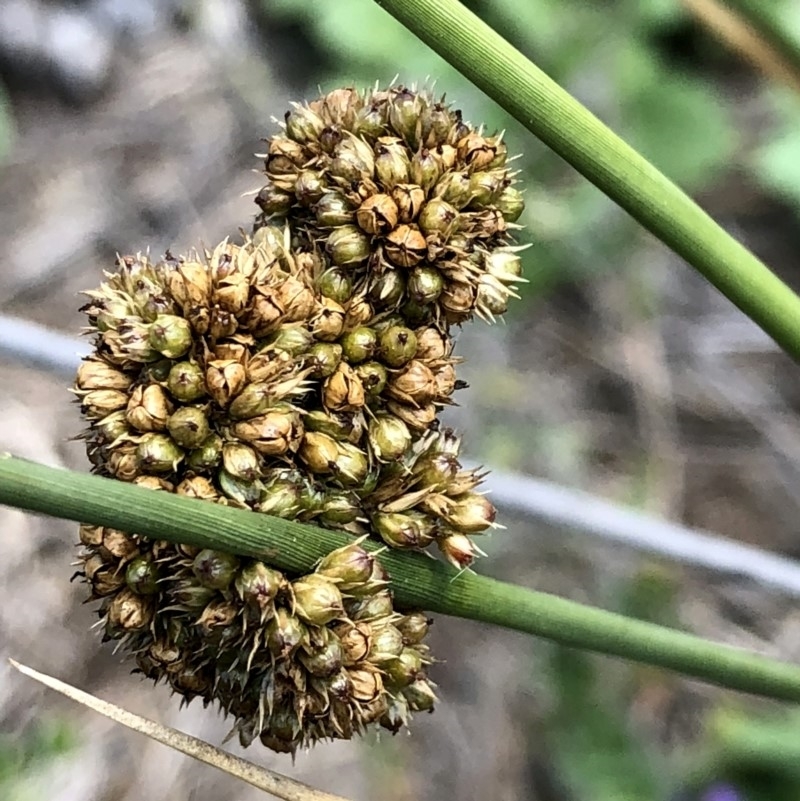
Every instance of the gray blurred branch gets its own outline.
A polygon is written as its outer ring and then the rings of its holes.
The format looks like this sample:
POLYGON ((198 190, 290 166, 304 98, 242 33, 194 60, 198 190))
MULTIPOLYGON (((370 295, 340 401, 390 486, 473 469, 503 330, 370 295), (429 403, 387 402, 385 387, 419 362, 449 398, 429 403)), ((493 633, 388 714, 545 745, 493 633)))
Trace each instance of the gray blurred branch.
MULTIPOLYGON (((731 576, 740 576, 800 598, 800 564, 776 554, 702 531, 694 530, 647 515, 584 492, 520 474, 491 471, 486 486, 498 507, 557 527, 571 529, 646 553, 731 576)), ((80 358, 89 352, 88 346, 75 338, 20 318, 0 315, 0 357, 22 363, 67 378, 73 377, 80 358)))

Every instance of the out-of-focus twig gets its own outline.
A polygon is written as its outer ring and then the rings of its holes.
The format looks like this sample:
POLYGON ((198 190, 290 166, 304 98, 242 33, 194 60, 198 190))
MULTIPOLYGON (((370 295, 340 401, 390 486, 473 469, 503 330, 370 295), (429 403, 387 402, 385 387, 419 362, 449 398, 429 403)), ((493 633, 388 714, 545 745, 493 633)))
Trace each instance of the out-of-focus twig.
POLYGON ((230 754, 197 738, 132 713, 63 682, 10 659, 10 664, 21 673, 112 720, 199 761, 217 768, 234 777, 242 780, 271 795, 284 801, 348 801, 342 797, 320 791, 294 779, 272 771, 230 754))
POLYGON ((765 0, 695 0, 682 0, 683 6, 718 38, 729 47, 739 53, 748 61, 770 78, 784 82, 800 93, 800 42, 794 39, 778 21, 770 3, 765 0))

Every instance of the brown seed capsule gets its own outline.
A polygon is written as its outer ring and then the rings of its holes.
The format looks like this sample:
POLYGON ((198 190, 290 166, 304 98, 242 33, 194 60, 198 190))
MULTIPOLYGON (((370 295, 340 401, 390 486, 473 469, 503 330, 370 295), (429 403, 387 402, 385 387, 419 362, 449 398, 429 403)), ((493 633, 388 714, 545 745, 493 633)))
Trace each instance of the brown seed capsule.
POLYGON ((343 653, 343 664, 348 667, 352 666, 364 660, 369 650, 371 642, 371 629, 368 623, 361 622, 354 625, 347 623, 339 624, 334 630, 340 641, 343 653))
POLYGON ((363 407, 365 402, 365 395, 363 385, 352 367, 342 360, 337 366, 335 371, 324 381, 322 389, 322 400, 326 409, 337 412, 357 411, 363 407))
POLYGON ((93 597, 105 597, 118 591, 125 583, 125 577, 124 572, 114 569, 97 553, 85 560, 84 567, 84 573, 92 588, 93 597))
POLYGON ((210 434, 210 429, 207 417, 199 407, 186 406, 178 409, 167 419, 167 428, 171 436, 181 447, 191 449, 198 448, 203 444, 210 434))
POLYGON ((292 583, 295 614, 303 620, 313 625, 322 626, 343 615, 344 610, 340 591, 333 582, 317 574, 311 574, 292 583))
POLYGON ((136 540, 128 534, 117 529, 105 527, 103 530, 103 539, 101 551, 107 558, 126 562, 139 554, 139 548, 136 540))
POLYGON ((230 402, 244 387, 247 378, 245 369, 238 361, 228 359, 224 360, 213 360, 209 362, 206 371, 206 383, 208 392, 216 403, 222 407, 226 407, 230 402))
POLYGON ((79 536, 81 544, 88 546, 98 546, 102 544, 104 528, 101 526, 82 524, 79 529, 79 536))
POLYGON ((365 668, 347 670, 350 679, 353 699, 362 703, 367 703, 378 698, 383 694, 384 690, 383 680, 379 672, 365 668))
POLYGON ((458 569, 467 569, 473 562, 477 552, 474 545, 466 535, 459 533, 454 533, 444 537, 437 539, 436 543, 440 551, 451 564, 458 569))
POLYGON ((402 368, 399 373, 392 377, 387 385, 387 394, 399 401, 414 406, 423 406, 433 401, 437 396, 437 389, 435 377, 432 370, 422 361, 413 359, 402 368))
POLYGON ((442 360, 448 358, 452 351, 452 340, 433 326, 421 328, 416 330, 417 346, 415 357, 426 362, 442 360))
POLYGON ((117 449, 112 452, 108 459, 107 466, 109 473, 119 480, 126 481, 132 481, 140 475, 141 470, 137 446, 132 445, 123 449, 117 449))
POLYGON ((425 514, 411 510, 403 513, 377 513, 372 516, 372 521, 376 531, 387 545, 394 548, 404 549, 425 547, 432 541, 433 521, 425 514))
POLYGON ((212 296, 215 304, 231 314, 239 314, 248 303, 250 291, 250 282, 245 274, 241 272, 232 272, 217 280, 212 296))
POLYGON ((205 265, 192 261, 187 261, 176 265, 174 269, 169 272, 169 293, 185 311, 192 307, 208 304, 211 286, 209 270, 205 265))
POLYGON ((408 183, 410 176, 410 162, 407 149, 401 140, 391 137, 380 137, 375 146, 376 157, 375 162, 375 176, 384 189, 389 189, 398 184, 408 183))
POLYGON ((359 264, 370 256, 370 248, 368 238, 354 225, 343 225, 334 229, 329 236, 326 243, 326 250, 334 263, 339 266, 345 266, 359 264))
POLYGON ((480 276, 475 303, 476 311, 491 320, 494 315, 503 315, 507 310, 510 291, 502 281, 494 276, 487 273, 480 276))
POLYGON ((127 423, 125 412, 119 410, 104 417, 95 424, 94 430, 103 444, 109 444, 113 443, 122 437, 127 437, 132 433, 127 423))
POLYGON ((398 221, 401 223, 411 223, 416 219, 420 212, 426 199, 425 191, 419 186, 415 184, 398 184, 391 189, 391 196, 398 208, 398 221))
POLYGON ((220 495, 209 478, 201 476, 191 476, 184 479, 175 489, 176 494, 192 498, 210 501, 217 501, 220 495))
POLYGON ((458 156, 466 164, 471 172, 487 169, 496 157, 497 149, 493 142, 476 132, 470 132, 457 143, 458 156))
POLYGON ((410 225, 400 225, 388 234, 386 238, 385 251, 387 257, 395 264, 401 267, 409 268, 418 265, 425 256, 427 249, 425 238, 417 227, 410 225))
POLYGON ((81 397, 81 405, 83 413, 90 419, 101 419, 105 417, 110 413, 126 407, 129 401, 129 397, 127 393, 117 390, 113 390, 100 389, 90 391, 81 397))
POLYGON ((284 321, 284 309, 280 304, 274 289, 266 286, 255 286, 254 295, 251 301, 249 309, 243 320, 249 330, 254 336, 263 337, 270 333, 284 321))
POLYGON ((378 461, 385 462, 391 462, 403 456, 411 445, 412 437, 407 425, 401 420, 393 415, 379 415, 370 421, 368 431, 369 442, 373 454, 378 461))
POLYGON ((269 456, 281 456, 296 449, 303 435, 303 430, 299 413, 288 408, 276 408, 263 415, 244 421, 236 423, 233 427, 234 434, 250 444, 260 453, 269 456))
POLYGON ((452 363, 445 363, 435 371, 434 376, 436 391, 434 401, 438 403, 444 403, 449 402, 449 398, 455 390, 457 386, 465 386, 464 382, 458 384, 455 368, 452 363))
POLYGON ((110 390, 127 390, 132 382, 131 378, 100 359, 94 358, 89 358, 82 361, 77 372, 77 385, 80 389, 89 390, 105 389, 110 390))
POLYGON ((202 586, 214 590, 224 590, 231 584, 236 576, 240 562, 237 556, 223 552, 205 549, 198 553, 193 562, 192 569, 195 576, 202 586))
POLYGON ((225 470, 235 477, 248 481, 253 481, 260 475, 260 463, 259 458, 254 449, 245 444, 232 442, 224 445, 223 450, 223 463, 225 470))
POLYGON ((326 342, 330 342, 337 339, 342 333, 345 315, 345 310, 341 305, 328 298, 323 298, 314 315, 309 322, 309 329, 316 339, 326 342))
POLYGON ((284 322, 290 322, 305 321, 313 312, 315 304, 315 298, 314 294, 305 282, 292 276, 287 276, 276 289, 278 301, 284 310, 284 322))
POLYGON ((392 198, 385 194, 375 194, 367 198, 356 212, 356 219, 362 230, 371 235, 380 235, 390 232, 398 223, 398 207, 392 198))
POLYGON ((468 319, 475 306, 477 291, 473 285, 465 283, 449 282, 438 299, 442 308, 454 323, 468 319))
POLYGON ((483 494, 471 492, 456 498, 444 517, 449 524, 463 533, 468 534, 477 534, 487 529, 494 523, 496 516, 496 508, 483 494))
POLYGON ((177 465, 183 457, 183 452, 169 436, 155 433, 148 433, 143 435, 136 449, 136 456, 139 466, 143 471, 151 473, 168 473, 174 471, 177 465))
POLYGON ((428 431, 435 420, 437 415, 436 408, 432 403, 417 407, 411 406, 391 400, 387 404, 388 410, 406 423, 413 431, 428 431))
POLYGON ((163 430, 166 426, 169 415, 172 407, 160 385, 151 384, 151 385, 136 387, 131 394, 126 413, 126 418, 129 424, 138 430, 144 432, 163 430))
POLYGON ((368 597, 354 602, 348 607, 350 615, 354 620, 363 621, 378 621, 386 618, 390 616, 394 613, 393 603, 391 594, 388 589, 383 589, 368 597))
POLYGON ((153 616, 153 608, 150 601, 138 595, 126 587, 121 590, 112 600, 107 611, 109 625, 114 629, 125 631, 133 631, 140 630, 148 626, 153 616))

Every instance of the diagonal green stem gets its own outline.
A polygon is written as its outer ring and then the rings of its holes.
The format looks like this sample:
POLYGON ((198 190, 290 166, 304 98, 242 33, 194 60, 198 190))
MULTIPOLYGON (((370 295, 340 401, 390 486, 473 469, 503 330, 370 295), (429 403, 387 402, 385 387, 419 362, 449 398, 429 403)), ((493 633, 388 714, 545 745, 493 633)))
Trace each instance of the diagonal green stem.
POLYGON ((456 0, 374 0, 402 23, 642 224, 701 273, 794 357, 800 361, 800 298, 749 251, 723 229, 689 197, 522 54, 456 0))
MULTIPOLYGON (((405 607, 416 607, 507 627, 569 645, 654 665, 708 681, 721 686, 785 700, 800 701, 800 668, 704 640, 698 637, 473 574, 458 572, 421 554, 385 552, 379 558, 390 573, 397 603, 405 607)), ((287 571, 307 572, 322 555, 352 539, 349 535, 255 513, 150 490, 117 481, 57 469, 0 454, 0 503, 29 511, 131 531, 166 540, 219 549, 263 559, 287 571)))

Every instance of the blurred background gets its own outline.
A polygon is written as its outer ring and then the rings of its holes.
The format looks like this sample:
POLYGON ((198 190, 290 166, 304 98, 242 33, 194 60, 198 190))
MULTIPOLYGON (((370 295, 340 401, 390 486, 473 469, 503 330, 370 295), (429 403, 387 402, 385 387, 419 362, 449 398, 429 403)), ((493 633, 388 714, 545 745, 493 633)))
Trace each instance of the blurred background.
MULTIPOLYGON (((82 427, 65 387, 76 349, 20 327, 27 320, 74 337, 82 324, 79 291, 95 286, 118 252, 184 250, 248 228, 256 208, 244 193, 259 186, 257 152, 290 101, 341 85, 435 80, 470 120, 505 130, 527 189, 525 269, 529 283, 503 326, 470 325, 459 337, 468 389, 446 418, 463 431, 469 459, 603 497, 619 506, 596 508, 568 494, 565 503, 583 524, 515 502, 511 483, 495 488, 505 530, 486 542, 482 573, 688 630, 788 660, 800 661, 800 583, 762 581, 656 555, 672 533, 649 522, 664 519, 800 559, 800 371, 757 327, 603 196, 377 7, 373 0, 0 0, 0 449, 51 464, 87 470, 81 444, 70 440, 82 427), (648 549, 611 540, 618 507, 640 510, 633 537, 651 538, 648 549)), ((800 797, 800 716, 797 711, 465 621, 439 619, 432 637, 441 702, 435 714, 416 718, 410 734, 322 746, 292 761, 254 748, 247 757, 358 801, 427 799, 569 801, 792 801, 800 797)), ((720 6, 709 0, 470 0, 469 5, 680 185, 796 288, 800 285, 800 80, 761 58, 761 68, 719 41, 720 6)), ((0 796, 13 800, 255 799, 255 791, 96 717, 9 672, 7 655, 145 715, 219 743, 228 729, 209 709, 180 709, 165 689, 141 682, 89 629, 95 618, 70 580, 75 526, 0 509, 0 796)), ((800 2, 772 0, 780 25, 800 40, 800 2)))

